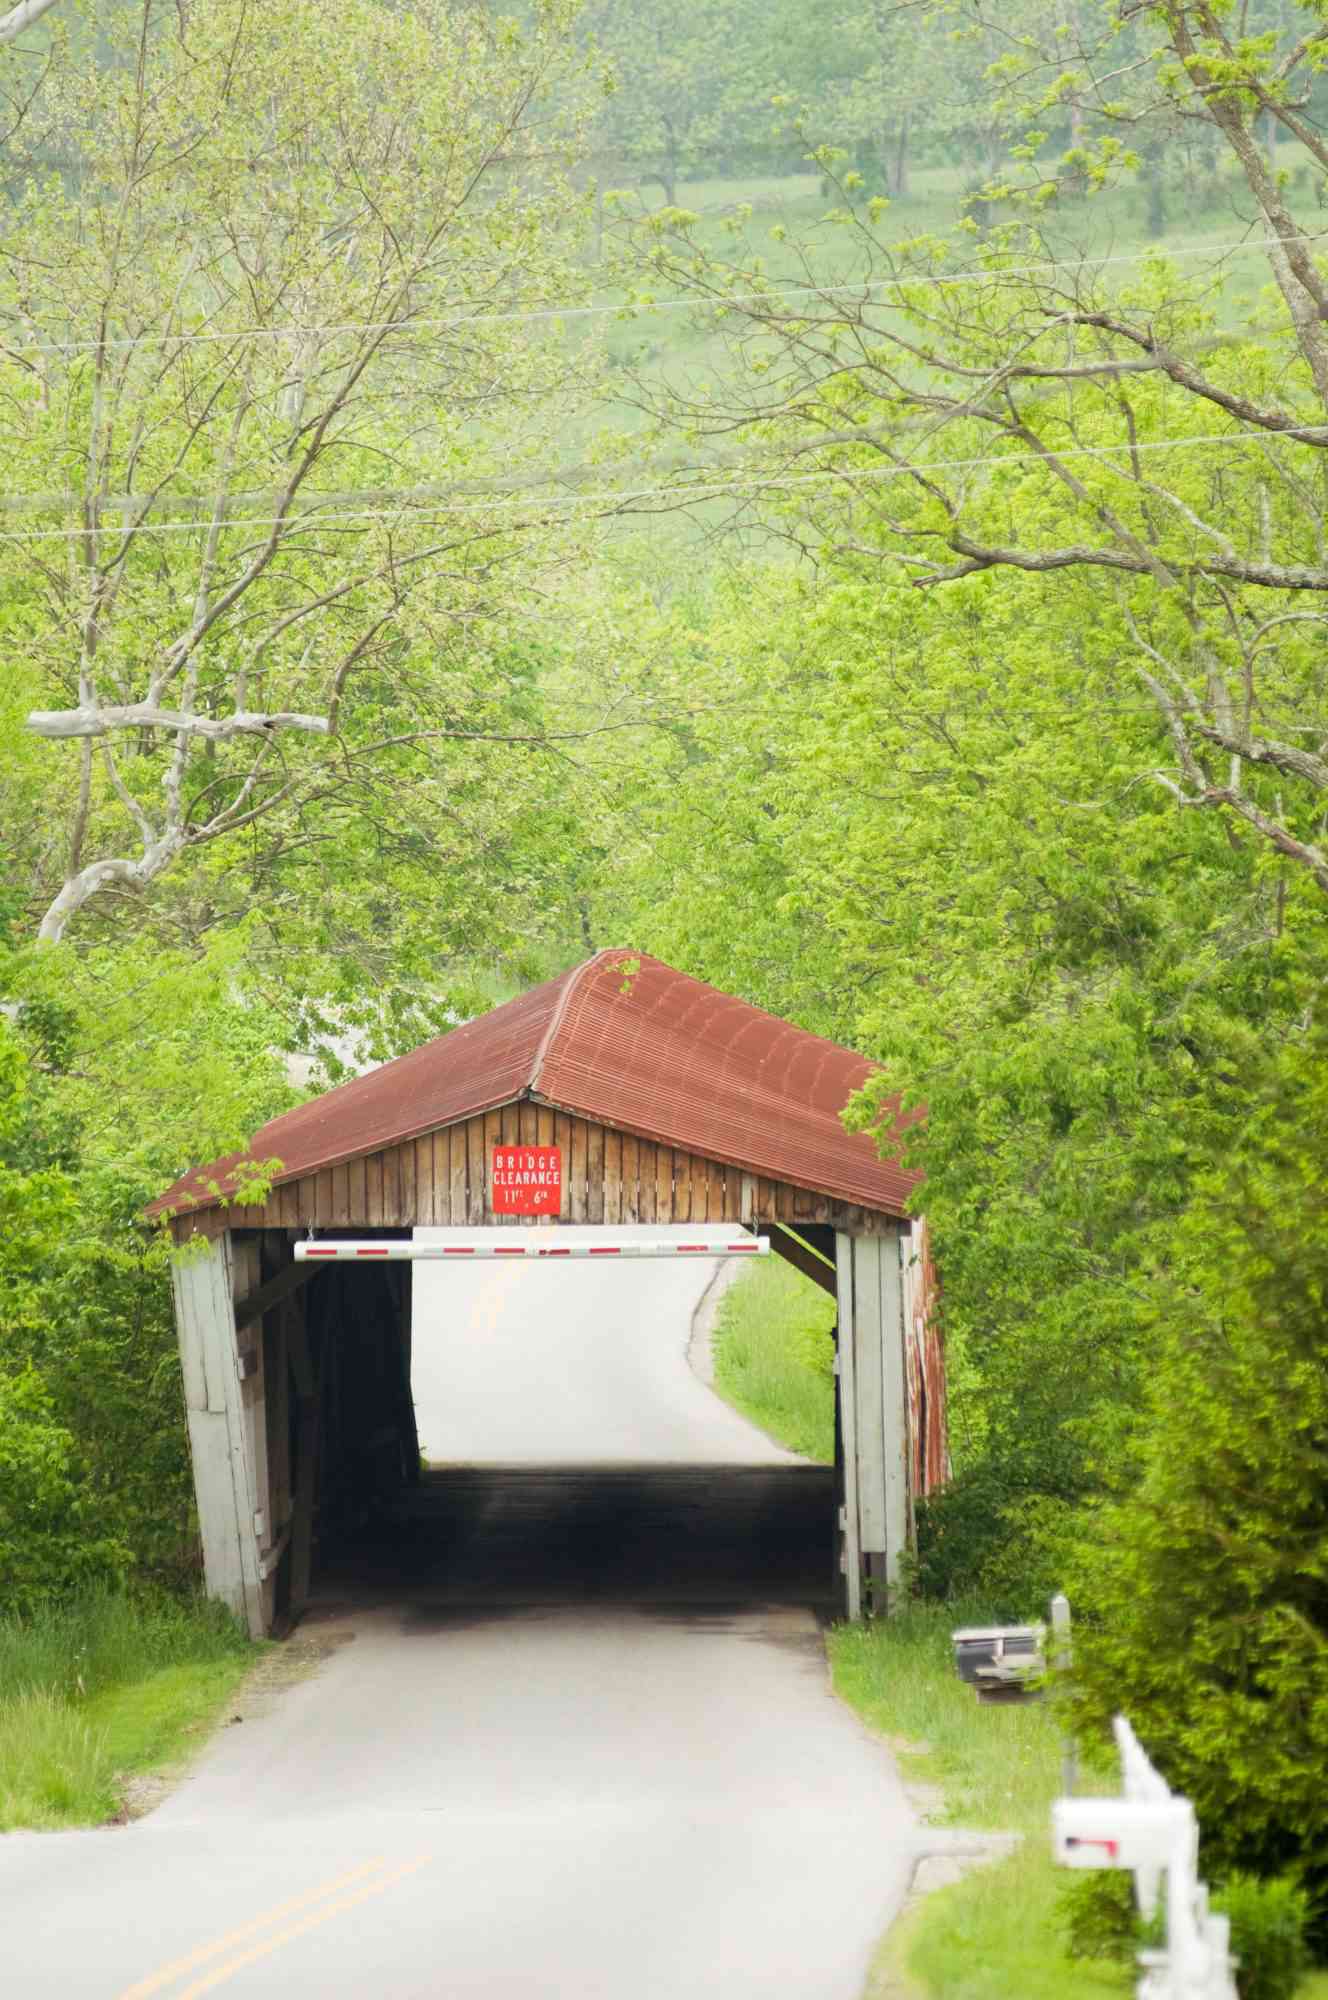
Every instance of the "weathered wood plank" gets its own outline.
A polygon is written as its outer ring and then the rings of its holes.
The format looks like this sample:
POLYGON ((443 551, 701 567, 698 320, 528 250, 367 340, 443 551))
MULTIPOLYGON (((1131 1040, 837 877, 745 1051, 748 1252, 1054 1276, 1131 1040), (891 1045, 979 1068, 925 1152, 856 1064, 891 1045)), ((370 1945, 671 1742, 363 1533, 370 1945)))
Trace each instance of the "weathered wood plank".
POLYGON ((860 1619, 862 1606, 861 1583, 861 1546, 858 1501, 857 1390, 855 1366, 856 1334, 854 1303, 854 1238, 843 1232, 836 1235, 836 1262, 838 1307, 837 1388, 843 1475, 841 1531, 846 1616, 851 1620, 860 1619))
POLYGON ((365 1158, 366 1191, 365 1222, 369 1227, 382 1227, 384 1220, 383 1160, 381 1153, 372 1153, 365 1158))
POLYGON ((399 1196, 398 1207, 399 1221, 408 1228, 419 1220, 418 1163, 417 1143, 409 1140, 398 1149, 399 1196))
POLYGON ((481 1220, 488 1222, 496 1220, 492 1207, 491 1172, 493 1151, 503 1142, 503 1111, 492 1111, 484 1114, 482 1124, 483 1135, 482 1156, 482 1201, 481 1220))
POLYGON ((566 1212, 569 1220, 580 1223, 588 1221, 587 1170, 589 1127, 578 1118, 571 1121, 570 1166, 567 1189, 566 1212))
POLYGON ((347 1209, 344 1226, 362 1226, 368 1224, 367 1161, 362 1157, 347 1163, 347 1209))
MULTIPOLYGON (((206 1385, 204 1406, 188 1410, 207 1589, 244 1619, 252 1636, 261 1636, 263 1625, 255 1519, 255 1479, 242 1398, 233 1302, 233 1247, 229 1234, 176 1266, 172 1276, 182 1307, 180 1318, 182 1349, 186 1336, 196 1344, 206 1385)), ((243 1267, 256 1262, 247 1248, 240 1254, 243 1267)), ((191 1390, 197 1399, 198 1384, 195 1372, 191 1390)))
POLYGON ((304 1176, 294 1183, 297 1211, 297 1222, 302 1231, 312 1227, 316 1220, 316 1176, 304 1176))
POLYGON ((623 1219, 622 1136, 616 1131, 602 1127, 602 1164, 603 1198, 602 1219, 606 1225, 619 1225, 623 1219))
POLYGON ((309 1601, 312 1570, 312 1553, 319 1437, 317 1379, 314 1368, 305 1317, 301 1312, 289 1322, 289 1348, 292 1372, 297 1387, 296 1472, 292 1517, 291 1595, 293 1611, 300 1611, 309 1601))
POLYGON ((605 1218, 605 1128, 597 1124, 587 1126, 586 1195, 586 1220, 591 1223, 602 1223, 605 1218))
POLYGON ((623 1134, 621 1141, 621 1195, 620 1220, 625 1223, 633 1223, 639 1221, 639 1165, 640 1141, 633 1135, 623 1134))
POLYGON ((441 1225, 461 1224, 465 1219, 466 1156, 464 1126, 445 1128, 434 1135, 435 1221, 441 1225))
POLYGON ((656 1149, 656 1207, 654 1221, 667 1225, 676 1219, 673 1182, 675 1163, 675 1155, 672 1149, 660 1143, 656 1149))
POLYGON ((886 1444, 883 1398, 883 1353, 881 1241, 871 1238, 857 1238, 853 1240, 856 1404, 859 1469, 859 1522, 863 1557, 887 1556, 886 1482, 886 1444))
POLYGON ((500 1138, 499 1143, 505 1146, 513 1147, 518 1145, 521 1139, 520 1120, 520 1106, 516 1103, 510 1103, 500 1108, 498 1115, 499 1120, 500 1138))
POLYGON ((638 1174, 636 1203, 634 1219, 641 1223, 650 1224, 658 1220, 658 1149, 653 1142, 639 1140, 638 1145, 638 1174))
POLYGON ((310 1282, 324 1268, 317 1264, 299 1264, 291 1263, 274 1277, 250 1292, 236 1303, 234 1310, 237 1330, 243 1329, 310 1282))
POLYGON ((886 1579, 889 1605, 897 1603, 903 1580, 903 1561, 910 1542, 910 1511, 908 1485, 908 1408, 904 1330, 904 1295, 899 1232, 879 1238, 879 1258, 884 1492, 886 1579))
POLYGON ((484 1223, 487 1179, 484 1125, 482 1117, 476 1117, 466 1121, 464 1132, 467 1177, 466 1182, 465 1219, 467 1224, 476 1225, 484 1223))
POLYGON ((555 1114, 551 1106, 540 1105, 532 1105, 535 1115, 535 1143, 542 1146, 552 1146, 557 1144, 555 1114))
POLYGON ((414 1217, 408 1217, 403 1198, 403 1179, 407 1157, 413 1162, 413 1145, 402 1144, 389 1149, 384 1153, 384 1222, 390 1226, 401 1226, 414 1217))
MULTIPOLYGON (((693 1187, 691 1173, 692 1162, 689 1154, 675 1150, 672 1155, 671 1219, 675 1223, 691 1221, 692 1217, 692 1197, 693 1187)), ((661 1213, 660 1220, 667 1219, 661 1213)))
POLYGON ((717 1223, 726 1220, 726 1170, 716 1162, 708 1161, 706 1165, 707 1175, 707 1195, 706 1220, 717 1223))
POLYGON ((414 1220, 422 1224, 432 1223, 435 1218, 434 1157, 433 1135, 427 1135, 414 1141, 414 1159, 411 1175, 413 1190, 414 1220))
POLYGON ((539 1123, 539 1109, 531 1100, 523 1100, 517 1105, 518 1127, 518 1142, 523 1145, 534 1146, 540 1143, 538 1127, 539 1123))

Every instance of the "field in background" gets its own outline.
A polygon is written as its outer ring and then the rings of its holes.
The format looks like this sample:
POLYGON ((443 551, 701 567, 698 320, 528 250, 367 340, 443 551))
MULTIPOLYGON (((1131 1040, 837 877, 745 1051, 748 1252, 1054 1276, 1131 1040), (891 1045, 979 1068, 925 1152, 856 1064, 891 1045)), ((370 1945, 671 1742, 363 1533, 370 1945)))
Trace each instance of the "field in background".
POLYGON ((723 1296, 714 1338, 714 1386, 731 1405, 785 1447, 823 1464, 834 1461, 833 1299, 774 1255, 753 1264, 723 1296))
MULTIPOLYGON (((564 431, 564 467, 590 456, 602 462, 595 485, 661 472, 645 443, 652 423, 640 404, 667 387, 690 397, 726 378, 733 367, 722 332, 673 299, 669 285, 660 279, 649 287, 654 306, 589 322, 591 341, 601 346, 602 380, 596 403, 564 431)), ((1185 274, 1202 273, 1220 254, 1252 236, 1247 190, 1229 173, 1203 173, 1163 189, 1163 226, 1158 234, 1149 187, 1140 180, 1092 195, 1066 197, 1040 216, 1050 253, 1070 267, 1086 260, 1111 259, 1106 272, 1114 287, 1128 288, 1153 252, 1173 259, 1185 274)), ((701 179, 680 183, 677 205, 697 217, 692 239, 703 254, 747 265, 756 257, 770 279, 794 287, 849 281, 862 271, 862 238, 827 218, 839 200, 811 172, 740 179, 701 179)), ((881 245, 952 233, 962 211, 966 177, 954 166, 916 168, 910 195, 893 201, 871 230, 881 245)), ((626 296, 616 258, 630 271, 652 241, 651 220, 663 206, 658 186, 624 191, 608 208, 602 283, 594 291, 604 304, 626 296)), ((1266 259, 1251 248, 1213 272, 1212 303, 1221 326, 1243 329, 1272 282, 1266 259)), ((1286 197, 1291 212, 1312 231, 1324 226, 1315 173, 1301 147, 1278 146, 1275 166, 1287 176, 1286 197)), ((698 530, 716 530, 732 508, 727 500, 696 502, 686 518, 670 512, 650 517, 652 542, 694 544, 698 530)), ((665 448, 669 462, 709 463, 709 449, 675 437, 665 448)), ((616 526, 615 537, 641 531, 642 519, 634 514, 616 526)), ((577 345, 586 338, 586 322, 568 329, 577 345)), ((727 443, 730 457, 745 450, 736 433, 727 443)), ((749 362, 760 350, 749 338, 744 351, 749 362)))
POLYGON ((28 1620, 0 1620, 0 1832, 22 1828, 55 1828, 103 1823, 124 1811, 127 1783, 136 1775, 171 1764, 199 1746, 258 1653, 226 1613, 214 1606, 97 1590, 68 1605, 49 1607, 28 1620))

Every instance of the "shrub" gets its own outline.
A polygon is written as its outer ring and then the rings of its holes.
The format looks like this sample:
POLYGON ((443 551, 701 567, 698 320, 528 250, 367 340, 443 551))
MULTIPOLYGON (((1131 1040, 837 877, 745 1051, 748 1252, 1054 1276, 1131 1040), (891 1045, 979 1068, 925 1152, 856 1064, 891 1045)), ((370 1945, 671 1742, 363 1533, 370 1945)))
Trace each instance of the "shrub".
POLYGON ((1157 1282, 1155 1359, 1136 1490, 1102 1512, 1072 1596, 1090 1614, 1081 1621, 1075 1673, 1086 1721, 1101 1726, 1123 1709, 1171 1786, 1193 1799, 1203 1829, 1205 1864, 1215 1875, 1238 1869, 1266 1878, 1295 1871, 1321 1907, 1328 1884, 1328 1512, 1328 1232, 1323 1225, 1328 1168, 1328 1030, 1282 1053, 1251 1111, 1241 1152, 1209 1183, 1180 1232, 1176 1262, 1157 1282))
POLYGON ((28 1368, 13 1378, 0 1377, 0 1610, 23 1613, 91 1581, 120 1574, 129 1561, 128 1552, 112 1538, 98 1533, 93 1508, 77 1474, 74 1437, 54 1419, 50 1398, 36 1372, 28 1368))
POLYGON ((1213 1907, 1229 1916, 1231 1928, 1231 1950, 1237 1961, 1237 1987, 1242 2000, 1291 2000, 1310 1965, 1307 1938, 1310 1915, 1308 1896, 1298 1882, 1285 1876, 1263 1880, 1238 1872, 1231 1874, 1213 1898, 1213 1907))
POLYGON ((1058 1910, 1065 1931, 1067 1953, 1071 1958, 1088 1959, 1132 1960, 1137 1949, 1139 1921, 1135 1900, 1133 1874, 1118 1869, 1069 1874, 1058 1895, 1058 1910))

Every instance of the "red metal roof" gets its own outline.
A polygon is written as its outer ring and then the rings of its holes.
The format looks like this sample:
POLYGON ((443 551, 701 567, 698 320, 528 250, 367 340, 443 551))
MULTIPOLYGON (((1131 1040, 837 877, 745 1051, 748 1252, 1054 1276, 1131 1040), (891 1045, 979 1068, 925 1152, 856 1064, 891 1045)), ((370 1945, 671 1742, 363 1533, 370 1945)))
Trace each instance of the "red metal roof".
MULTIPOLYGON (((636 952, 614 948, 398 1059, 275 1118, 254 1136, 247 1158, 283 1163, 272 1179, 279 1184, 410 1139, 527 1095, 639 1136, 870 1208, 901 1215, 918 1175, 879 1155, 869 1135, 846 1132, 838 1114, 875 1068, 866 1059, 636 952)), ((228 1194, 239 1155, 190 1172, 153 1205, 150 1214, 209 1205, 228 1194)))

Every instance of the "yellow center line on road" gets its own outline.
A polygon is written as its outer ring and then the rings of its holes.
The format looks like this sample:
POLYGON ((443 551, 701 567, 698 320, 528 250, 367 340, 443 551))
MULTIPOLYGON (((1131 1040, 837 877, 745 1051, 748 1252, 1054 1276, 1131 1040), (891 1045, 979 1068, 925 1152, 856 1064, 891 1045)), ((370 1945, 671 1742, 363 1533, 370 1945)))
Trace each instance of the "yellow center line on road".
POLYGON ((195 2000, 228 1980, 244 1968, 340 1914, 379 1894, 425 1866, 432 1856, 426 1852, 387 1875, 375 1879, 353 1894, 318 1909, 305 1919, 230 1960, 180 1992, 175 2000, 195 2000))
POLYGON ((190 1971, 251 1938, 259 1932, 362 1879, 387 1865, 385 1857, 377 1857, 368 1862, 273 1908, 246 1924, 170 1963, 123 1992, 117 2000, 147 2000, 190 1971))

